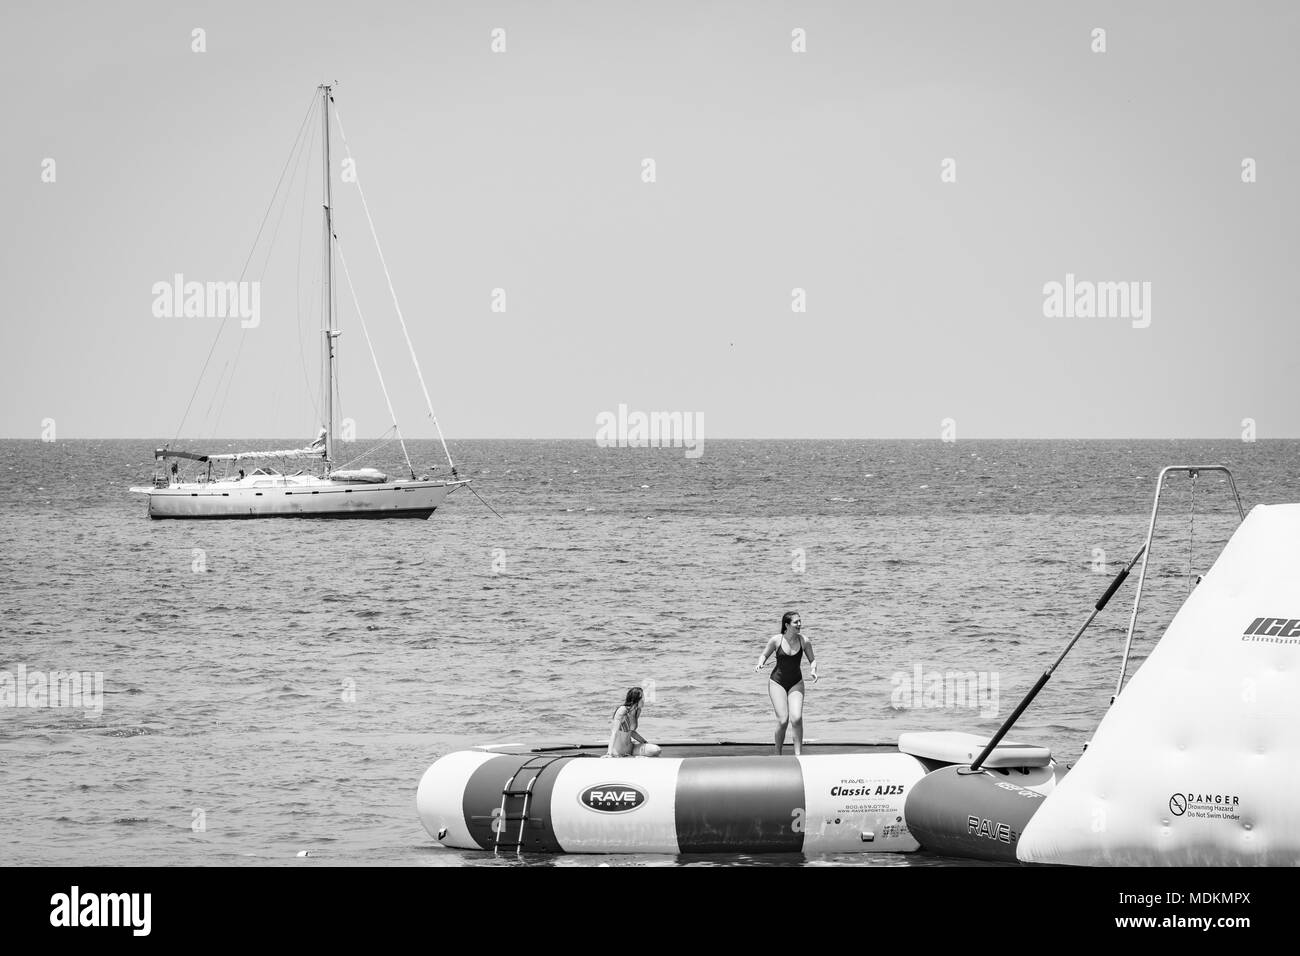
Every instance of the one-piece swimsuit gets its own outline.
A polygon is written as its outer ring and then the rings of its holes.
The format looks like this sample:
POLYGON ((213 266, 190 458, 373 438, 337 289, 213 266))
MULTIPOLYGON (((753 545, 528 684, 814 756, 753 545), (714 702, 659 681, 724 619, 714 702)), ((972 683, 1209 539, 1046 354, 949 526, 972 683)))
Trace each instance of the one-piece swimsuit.
POLYGON ((794 655, 783 654, 779 642, 776 651, 776 664, 770 676, 770 680, 774 681, 787 692, 803 680, 800 663, 803 655, 803 646, 801 641, 799 649, 794 655))

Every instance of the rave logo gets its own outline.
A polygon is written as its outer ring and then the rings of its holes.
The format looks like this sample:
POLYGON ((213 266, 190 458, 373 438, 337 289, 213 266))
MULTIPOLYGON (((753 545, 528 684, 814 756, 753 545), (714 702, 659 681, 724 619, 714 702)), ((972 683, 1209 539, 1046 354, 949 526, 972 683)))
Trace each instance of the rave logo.
POLYGON ((587 788, 579 794, 579 803, 591 810, 603 813, 622 813, 634 810, 644 804, 648 799, 646 794, 633 785, 618 783, 606 783, 587 788))

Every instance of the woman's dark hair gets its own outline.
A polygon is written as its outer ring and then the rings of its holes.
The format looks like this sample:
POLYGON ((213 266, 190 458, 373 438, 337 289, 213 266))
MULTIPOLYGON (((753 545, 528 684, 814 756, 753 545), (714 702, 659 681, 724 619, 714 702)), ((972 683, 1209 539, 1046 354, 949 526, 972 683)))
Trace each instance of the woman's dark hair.
MULTIPOLYGON (((629 712, 635 705, 641 703, 643 692, 639 686, 635 686, 628 689, 623 706, 627 708, 629 712)), ((617 707, 615 713, 617 715, 617 707)))
POLYGON ((790 622, 795 616, 800 616, 798 611, 787 611, 782 617, 781 622, 780 633, 784 635, 790 622))

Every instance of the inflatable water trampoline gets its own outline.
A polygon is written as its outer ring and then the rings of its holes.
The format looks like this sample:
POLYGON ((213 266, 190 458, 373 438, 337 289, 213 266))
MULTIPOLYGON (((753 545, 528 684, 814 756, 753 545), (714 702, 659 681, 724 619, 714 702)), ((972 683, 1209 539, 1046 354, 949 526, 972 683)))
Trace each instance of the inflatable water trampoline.
POLYGON ((443 846, 468 849, 587 853, 929 852, 977 859, 1027 863, 1144 866, 1300 865, 1300 623, 1300 504, 1257 506, 1245 516, 1230 473, 1227 478, 1243 519, 1211 567, 1197 583, 1140 669, 1124 683, 1164 482, 1170 473, 1184 472, 1194 484, 1201 471, 1228 472, 1221 466, 1173 466, 1160 472, 1146 543, 1110 585, 1070 643, 991 738, 951 731, 902 734, 896 745, 806 742, 803 756, 771 756, 771 745, 723 742, 666 744, 659 758, 600 759, 605 745, 486 745, 445 755, 429 766, 417 789, 417 809, 425 829, 443 846), (1046 747, 1010 742, 1005 736, 1140 559, 1142 564, 1118 683, 1109 708, 1074 767, 1059 766, 1046 747))
MULTIPOLYGON (((660 757, 603 759, 604 745, 487 745, 444 755, 425 772, 418 789, 417 806, 423 826, 442 845, 457 848, 579 853, 848 852, 912 852, 920 846, 908 823, 906 804, 916 785, 930 773, 971 760, 986 741, 965 733, 939 732, 902 735, 898 745, 808 742, 802 756, 772 756, 772 745, 734 742, 663 744, 660 757)), ((997 784, 1043 796, 1054 787, 1058 769, 1047 749, 1007 741, 996 746, 981 775, 991 782, 984 801, 992 808, 1004 792, 997 784)), ((1007 816, 995 823, 985 816, 984 829, 994 844, 1005 831, 1007 816)))

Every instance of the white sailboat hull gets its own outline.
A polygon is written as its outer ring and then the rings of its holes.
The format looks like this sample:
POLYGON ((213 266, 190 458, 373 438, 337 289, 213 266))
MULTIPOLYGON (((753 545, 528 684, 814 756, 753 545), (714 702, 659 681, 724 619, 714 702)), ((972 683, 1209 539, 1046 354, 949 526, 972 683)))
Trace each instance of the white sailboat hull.
POLYGON ((149 518, 204 519, 274 518, 428 518, 453 490, 467 482, 397 481, 378 484, 318 480, 308 483, 264 483, 260 486, 250 486, 243 482, 180 483, 165 487, 137 487, 130 490, 148 495, 149 518))

